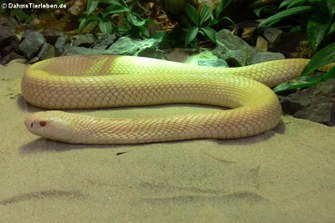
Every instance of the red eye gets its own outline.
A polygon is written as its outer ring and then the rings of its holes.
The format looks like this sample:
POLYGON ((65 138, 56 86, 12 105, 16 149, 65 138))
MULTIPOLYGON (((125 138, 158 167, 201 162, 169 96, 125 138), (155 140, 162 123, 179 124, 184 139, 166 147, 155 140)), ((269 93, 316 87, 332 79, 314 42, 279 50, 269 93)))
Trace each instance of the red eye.
POLYGON ((47 124, 47 122, 45 121, 40 121, 39 124, 41 127, 45 127, 47 124))

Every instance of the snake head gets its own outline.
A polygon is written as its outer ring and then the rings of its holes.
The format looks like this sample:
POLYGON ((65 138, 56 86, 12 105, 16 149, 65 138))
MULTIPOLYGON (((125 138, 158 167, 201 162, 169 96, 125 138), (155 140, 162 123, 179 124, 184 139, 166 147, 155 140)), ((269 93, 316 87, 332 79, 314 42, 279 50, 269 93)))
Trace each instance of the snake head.
POLYGON ((72 135, 71 121, 67 119, 64 112, 60 111, 48 111, 46 112, 37 112, 27 116, 24 122, 27 129, 32 133, 36 135, 58 141, 67 142, 71 141, 72 135))

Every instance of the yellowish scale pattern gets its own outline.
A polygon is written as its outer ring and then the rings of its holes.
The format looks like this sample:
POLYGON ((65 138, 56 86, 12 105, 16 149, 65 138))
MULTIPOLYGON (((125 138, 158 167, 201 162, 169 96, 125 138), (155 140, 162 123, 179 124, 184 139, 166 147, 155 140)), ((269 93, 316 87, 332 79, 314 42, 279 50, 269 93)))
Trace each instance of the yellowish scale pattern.
POLYGON ((27 69, 22 80, 22 94, 27 102, 38 107, 50 109, 75 109, 132 106, 179 103, 204 104, 233 108, 229 110, 178 115, 132 119, 126 118, 113 119, 94 117, 56 111, 39 112, 29 115, 25 121, 26 127, 34 134, 55 140, 69 143, 98 144, 143 143, 203 138, 231 139, 255 135, 273 128, 280 122, 281 110, 277 97, 270 88, 299 75, 308 61, 304 59, 290 59, 273 61, 237 68, 206 67, 139 57, 107 55, 97 55, 95 56, 72 56, 53 58, 36 63, 27 69))

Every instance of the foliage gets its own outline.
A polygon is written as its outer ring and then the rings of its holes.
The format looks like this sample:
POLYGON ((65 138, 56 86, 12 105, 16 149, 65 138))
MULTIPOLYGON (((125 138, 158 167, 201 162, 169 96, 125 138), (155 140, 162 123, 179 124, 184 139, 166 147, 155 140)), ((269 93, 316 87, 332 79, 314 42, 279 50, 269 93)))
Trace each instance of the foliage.
POLYGON ((280 11, 272 16, 269 17, 260 23, 258 28, 260 29, 271 26, 280 21, 287 18, 294 16, 299 16, 301 21, 299 25, 299 29, 307 33, 311 48, 314 53, 317 52, 318 48, 324 39, 335 31, 335 1, 325 0, 284 0, 279 7, 280 11))
POLYGON ((30 22, 31 22, 34 17, 34 13, 29 12, 29 14, 26 13, 23 9, 17 8, 11 8, 1 6, 3 5, 3 4, 8 5, 8 3, 18 3, 18 1, 17 0, 13 1, 6 1, 0 0, 1 7, 0 8, 0 14, 2 14, 10 17, 14 17, 17 22, 27 24, 30 22))
POLYGON ((117 32, 121 34, 131 34, 136 33, 140 35, 149 36, 149 33, 146 24, 152 23, 152 21, 143 19, 139 14, 132 10, 133 5, 130 4, 135 1, 127 0, 88 0, 87 2, 86 17, 82 19, 79 25, 79 33, 81 33, 85 27, 93 24, 96 28, 97 25, 102 33, 110 33, 117 32), (120 24, 112 21, 111 16, 115 16, 119 17, 120 24), (100 5, 103 5, 104 7, 99 8, 100 5))
POLYGON ((313 75, 314 72, 318 70, 324 66, 335 62, 335 43, 332 43, 315 54, 303 71, 301 76, 297 78, 292 82, 284 83, 277 86, 274 90, 275 92, 279 92, 291 89, 295 89, 300 88, 309 87, 317 84, 335 76, 335 65, 331 68, 325 73, 317 75, 313 75))
POLYGON ((215 25, 224 19, 230 21, 233 25, 234 23, 230 18, 226 17, 220 17, 222 10, 228 6, 233 0, 220 0, 215 12, 211 8, 211 7, 204 3, 199 13, 193 5, 189 4, 186 5, 186 13, 191 22, 191 25, 185 29, 186 34, 185 35, 185 45, 187 45, 195 39, 198 34, 202 34, 203 36, 207 36, 212 42, 216 42, 216 32, 211 26, 215 25))
MULTIPOLYGON (((254 14, 258 17, 256 18, 261 18, 261 16, 265 14, 266 15, 271 15, 275 14, 278 10, 278 4, 275 3, 277 2, 273 2, 269 1, 269 3, 260 5, 259 7, 255 7, 253 10, 254 14)), ((264 3, 264 1, 263 0, 259 0, 255 2, 257 3, 259 2, 264 3)))
POLYGON ((291 82, 281 84, 274 89, 275 92, 286 91, 284 90, 303 88, 312 86, 335 76, 335 67, 331 68, 328 72, 320 74, 321 73, 313 74, 321 67, 330 63, 335 63, 335 43, 329 45, 318 52, 320 46, 327 37, 335 32, 335 1, 321 0, 283 0, 279 7, 280 11, 264 20, 259 25, 258 29, 262 29, 273 25, 287 18, 299 18, 300 21, 298 27, 290 27, 294 30, 300 30, 306 32, 309 40, 310 47, 315 55, 313 57, 302 73, 302 75, 291 82))

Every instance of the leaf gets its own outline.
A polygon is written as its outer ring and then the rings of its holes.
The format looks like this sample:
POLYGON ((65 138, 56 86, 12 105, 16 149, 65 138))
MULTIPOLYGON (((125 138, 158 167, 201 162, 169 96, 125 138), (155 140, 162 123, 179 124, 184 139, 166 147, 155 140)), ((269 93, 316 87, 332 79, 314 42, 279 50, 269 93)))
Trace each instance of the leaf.
POLYGON ((310 74, 316 70, 317 69, 328 64, 333 63, 335 62, 335 43, 333 43, 322 49, 317 53, 316 53, 308 64, 307 64, 302 73, 302 76, 305 76, 310 74))
POLYGON ((91 15, 90 14, 95 11, 98 5, 98 0, 88 0, 87 3, 87 15, 91 15))
POLYGON ((258 28, 262 28, 273 25, 282 19, 286 17, 293 16, 291 15, 299 14, 311 11, 313 10, 313 7, 311 6, 298 6, 300 7, 296 7, 284 10, 284 11, 279 12, 274 15, 269 17, 263 21, 258 25, 258 28))
POLYGON ((287 8, 288 6, 289 5, 296 0, 284 0, 279 6, 279 8, 287 8))
POLYGON ((253 10, 257 17, 259 18, 260 16, 261 10, 262 12, 263 7, 259 8, 257 8, 253 10))
POLYGON ((109 5, 120 4, 118 0, 98 0, 100 4, 101 3, 108 4, 109 5))
POLYGON ((90 23, 95 22, 100 22, 101 20, 101 18, 97 16, 90 16, 92 17, 84 18, 82 19, 79 25, 78 32, 81 33, 85 27, 89 25, 90 23))
POLYGON ((186 29, 185 40, 185 45, 187 45, 194 40, 199 31, 199 28, 197 27, 190 27, 192 28, 188 28, 186 29))
POLYGON ((185 9, 188 16, 193 23, 197 26, 199 26, 200 19, 196 8, 192 5, 188 3, 189 4, 187 4, 185 9))
POLYGON ((130 31, 131 29, 132 28, 122 25, 120 25, 115 28, 119 31, 118 32, 122 33, 126 33, 130 31))
POLYGON ((215 43, 216 41, 216 31, 213 29, 209 27, 203 27, 199 29, 202 30, 205 34, 211 41, 215 43))
POLYGON ((208 26, 213 26, 219 23, 219 20, 215 18, 212 18, 209 23, 208 26))
POLYGON ((112 0, 98 0, 100 4, 101 3, 107 4, 111 5, 109 4, 114 4, 112 2, 114 1, 112 0))
POLYGON ((223 17, 222 20, 226 20, 230 22, 234 27, 237 27, 237 25, 233 20, 228 17, 223 17))
POLYGON ((334 16, 335 12, 335 1, 331 0, 328 0, 327 3, 327 7, 329 12, 331 16, 334 16))
POLYGON ((331 78, 335 77, 335 67, 332 67, 328 72, 322 75, 321 75, 301 76, 296 78, 294 81, 295 82, 290 82, 281 84, 274 88, 273 91, 277 93, 282 91, 294 89, 310 87, 318 84, 331 78))
POLYGON ((324 81, 329 79, 333 77, 335 77, 335 66, 333 67, 324 75, 323 74, 322 80, 324 81))
POLYGON ((335 43, 332 43, 315 54, 311 60, 306 66, 303 71, 301 76, 297 78, 292 82, 284 83, 279 85, 273 89, 276 92, 285 91, 285 90, 301 88, 308 87, 315 85, 330 78, 335 77, 335 66, 334 66, 326 73, 322 75, 311 75, 315 70, 319 69, 319 68, 332 63, 335 63, 335 43))
POLYGON ((31 16, 27 14, 21 9, 14 9, 13 12, 14 16, 17 20, 17 21, 25 23, 28 23, 32 20, 32 16, 31 16))
POLYGON ((203 4, 203 6, 200 12, 200 17, 199 26, 200 26, 210 18, 213 17, 212 11, 211 7, 206 4, 203 4))
POLYGON ((104 11, 103 15, 115 14, 119 13, 128 12, 130 11, 129 8, 119 5, 111 5, 107 7, 104 11))
POLYGON ((330 27, 330 29, 327 35, 328 35, 332 34, 335 30, 335 23, 334 21, 330 27))
POLYGON ((262 12, 266 14, 266 15, 275 14, 277 10, 277 6, 271 5, 266 5, 262 7, 256 8, 253 10, 257 17, 260 18, 261 16, 261 14, 262 12))
MULTIPOLYGON (((302 76, 298 77, 292 82, 283 83, 274 88, 273 91, 277 93, 283 91, 301 88, 304 88, 312 86, 324 81, 323 76, 318 75, 314 75, 312 76, 302 76)), ((334 72, 335 74, 335 69, 334 72)))
POLYGON ((140 17, 141 16, 136 13, 132 12, 133 13, 129 13, 127 17, 128 20, 131 25, 139 27, 144 25, 145 24, 145 20, 140 17))
POLYGON ((215 17, 218 18, 223 10, 224 9, 233 1, 231 0, 220 0, 215 12, 215 17))
POLYGON ((321 43, 328 33, 331 26, 331 19, 330 19, 327 11, 323 9, 320 9, 320 10, 312 14, 309 18, 307 22, 307 33, 311 48, 314 53, 317 49, 320 43, 321 43))
POLYGON ((284 1, 284 2, 280 4, 279 8, 291 8, 296 6, 300 6, 308 2, 308 0, 288 0, 284 1))
POLYGON ((130 1, 118 0, 113 0, 111 1, 115 1, 119 2, 119 4, 124 6, 127 7, 128 7, 127 2, 128 2, 130 1))
POLYGON ((145 26, 140 26, 139 29, 140 29, 140 33, 141 33, 146 37, 148 37, 146 38, 150 37, 150 33, 148 28, 145 26))
POLYGON ((127 7, 127 5, 123 0, 119 1, 121 0, 98 0, 100 4, 101 3, 104 3, 110 5, 115 5, 120 6, 127 7))
POLYGON ((289 32, 294 33, 303 32, 302 29, 303 28, 299 25, 297 25, 292 27, 291 27, 289 31, 289 32))
POLYGON ((112 29, 111 22, 109 21, 100 21, 99 23, 99 27, 103 34, 104 33, 110 33, 108 34, 112 33, 112 29))

